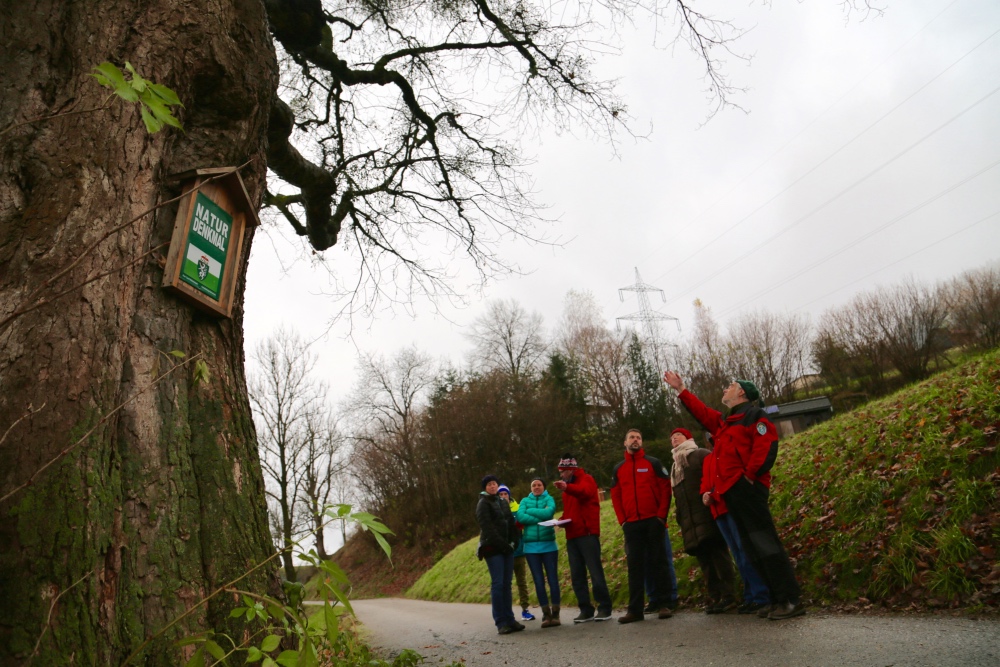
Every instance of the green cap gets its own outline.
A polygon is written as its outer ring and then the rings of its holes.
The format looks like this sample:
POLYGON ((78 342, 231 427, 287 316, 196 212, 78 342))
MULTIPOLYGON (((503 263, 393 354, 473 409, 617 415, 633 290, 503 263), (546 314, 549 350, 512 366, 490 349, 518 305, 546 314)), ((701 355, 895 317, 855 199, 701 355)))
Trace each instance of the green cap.
POLYGON ((740 380, 738 379, 734 381, 740 385, 749 401, 757 401, 760 397, 760 391, 754 383, 748 380, 740 380))

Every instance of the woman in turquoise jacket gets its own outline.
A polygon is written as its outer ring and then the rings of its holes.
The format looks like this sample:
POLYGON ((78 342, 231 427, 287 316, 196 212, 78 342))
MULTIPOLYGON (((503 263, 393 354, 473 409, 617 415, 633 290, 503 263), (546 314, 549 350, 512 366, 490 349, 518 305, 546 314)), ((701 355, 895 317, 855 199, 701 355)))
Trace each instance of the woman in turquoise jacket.
POLYGON ((534 478, 531 483, 531 493, 520 502, 516 516, 517 521, 523 525, 522 542, 524 552, 534 583, 538 600, 543 612, 542 629, 560 625, 560 593, 557 570, 558 552, 553 527, 539 525, 540 522, 548 521, 553 518, 556 507, 555 501, 545 489, 545 482, 540 478, 534 478), (551 595, 551 603, 546 591, 545 582, 547 578, 551 595))

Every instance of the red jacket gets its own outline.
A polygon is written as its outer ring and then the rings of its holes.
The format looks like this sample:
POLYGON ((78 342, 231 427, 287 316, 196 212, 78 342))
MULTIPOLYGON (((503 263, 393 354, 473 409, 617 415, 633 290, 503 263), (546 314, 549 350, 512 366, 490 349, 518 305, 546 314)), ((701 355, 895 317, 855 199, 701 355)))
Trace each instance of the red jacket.
POLYGON ((562 496, 564 510, 561 519, 572 519, 571 523, 565 525, 566 535, 567 540, 590 535, 600 535, 600 509, 597 483, 593 477, 585 472, 582 468, 578 468, 573 471, 573 480, 568 482, 562 496))
POLYGON ((715 484, 715 472, 716 468, 714 451, 702 461, 702 473, 700 491, 701 494, 712 493, 710 508, 713 518, 717 519, 729 512, 722 495, 714 490, 715 484))
POLYGON ((671 489, 669 477, 660 461, 652 457, 646 457, 643 449, 639 449, 634 455, 626 451, 623 461, 615 467, 612 476, 611 497, 619 524, 657 517, 666 521, 671 499, 671 489))
POLYGON ((714 441, 714 473, 711 478, 703 473, 703 486, 706 479, 711 479, 711 490, 721 495, 728 491, 744 474, 752 482, 758 481, 770 488, 770 471, 777 454, 778 438, 775 426, 768 420, 762 409, 748 402, 738 405, 728 417, 723 418, 722 413, 708 407, 689 391, 685 390, 679 394, 679 399, 693 416, 712 434, 714 441))

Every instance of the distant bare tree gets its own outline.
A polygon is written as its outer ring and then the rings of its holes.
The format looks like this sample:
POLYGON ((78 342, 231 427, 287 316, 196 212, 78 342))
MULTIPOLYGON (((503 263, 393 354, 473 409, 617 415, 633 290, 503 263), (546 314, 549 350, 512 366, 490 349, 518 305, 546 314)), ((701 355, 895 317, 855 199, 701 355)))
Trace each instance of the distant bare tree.
POLYGON ((695 310, 691 338, 674 350, 673 354, 675 366, 683 376, 689 388, 707 403, 719 409, 723 408, 720 402, 721 392, 732 379, 734 374, 731 361, 729 357, 730 349, 722 335, 709 307, 704 304, 699 298, 693 302, 695 310))
POLYGON ((620 423, 624 422, 628 394, 630 365, 628 351, 628 335, 608 328, 596 300, 591 293, 571 291, 567 294, 563 315, 557 333, 558 346, 572 365, 578 368, 586 386, 586 401, 593 417, 599 424, 609 421, 620 423))
POLYGON ((823 314, 817 327, 817 333, 814 345, 814 361, 820 366, 821 372, 831 383, 840 378, 844 378, 845 382, 856 381, 862 390, 877 395, 885 392, 886 384, 885 375, 890 366, 887 350, 878 315, 879 301, 870 294, 861 294, 845 305, 829 309, 823 314))
POLYGON ((917 381, 927 376, 929 364, 943 352, 946 346, 945 326, 948 314, 947 302, 944 290, 940 287, 927 287, 909 279, 896 287, 879 290, 869 295, 868 302, 883 336, 887 357, 905 381, 917 381))
POLYGON ((532 376, 536 374, 539 362, 543 359, 547 346, 543 333, 542 318, 538 313, 528 313, 516 300, 494 300, 488 304, 486 313, 475 320, 468 335, 474 346, 474 355, 477 361, 489 370, 499 370, 506 373, 516 382, 524 376, 532 376))
POLYGON ((966 272, 950 283, 949 296, 953 322, 953 333, 960 339, 977 348, 987 350, 1000 346, 1000 268, 988 267, 966 272))
POLYGON ((763 311, 741 315, 730 328, 728 334, 729 358, 736 375, 754 381, 761 391, 762 397, 769 401, 789 401, 794 399, 795 391, 794 382, 806 372, 809 363, 810 339, 810 327, 806 318, 794 315, 780 315, 763 311))
POLYGON ((334 415, 323 410, 307 413, 305 421, 305 441, 302 448, 301 477, 299 488, 300 507, 306 523, 314 538, 317 554, 321 559, 327 559, 329 555, 326 548, 325 529, 329 519, 325 514, 325 508, 336 500, 337 485, 348 482, 341 473, 348 468, 346 437, 341 433, 334 415))
POLYGON ((251 357, 258 368, 249 377, 249 394, 256 425, 272 527, 276 532, 276 540, 283 550, 282 561, 287 579, 295 581, 295 570, 291 550, 301 526, 296 505, 303 491, 304 478, 303 471, 310 446, 310 424, 318 423, 326 407, 325 402, 326 387, 311 376, 317 359, 296 333, 280 329, 256 347, 251 357))
POLYGON ((360 490, 373 502, 392 496, 411 487, 410 470, 417 461, 417 432, 420 409, 424 406, 435 376, 432 360, 414 347, 401 349, 389 360, 369 353, 360 358, 360 377, 347 403, 347 414, 352 426, 350 436, 354 441, 354 454, 352 461, 360 490))

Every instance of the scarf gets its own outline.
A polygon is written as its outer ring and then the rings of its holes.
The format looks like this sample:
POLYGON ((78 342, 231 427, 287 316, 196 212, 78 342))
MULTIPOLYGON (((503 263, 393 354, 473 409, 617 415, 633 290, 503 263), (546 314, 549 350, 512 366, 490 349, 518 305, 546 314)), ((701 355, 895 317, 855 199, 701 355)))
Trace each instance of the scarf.
POLYGON ((684 471, 687 466, 687 458, 690 453, 698 449, 698 445, 694 441, 689 439, 674 448, 672 452, 674 463, 671 469, 670 477, 671 479, 671 486, 675 487, 684 480, 684 471))

